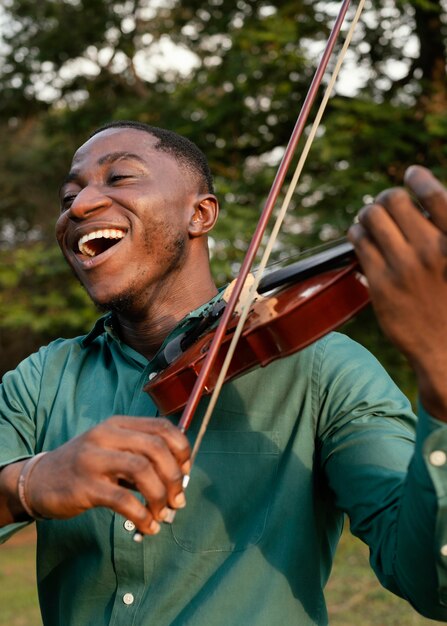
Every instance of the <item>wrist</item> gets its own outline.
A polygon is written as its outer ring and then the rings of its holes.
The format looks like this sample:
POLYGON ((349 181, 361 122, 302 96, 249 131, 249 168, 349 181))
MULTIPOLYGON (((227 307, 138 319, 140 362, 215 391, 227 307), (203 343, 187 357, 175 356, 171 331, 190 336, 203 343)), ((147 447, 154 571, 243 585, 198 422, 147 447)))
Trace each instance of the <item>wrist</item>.
POLYGON ((447 422, 447 386, 445 380, 435 380, 432 376, 422 375, 418 375, 418 381, 419 399, 426 412, 435 418, 441 421, 447 422))
POLYGON ((46 453, 47 452, 42 452, 27 460, 22 466, 17 482, 17 494, 22 507, 30 519, 41 520, 47 519, 37 511, 30 501, 29 492, 29 480, 36 466, 46 453))
POLYGON ((30 518, 24 509, 19 499, 17 487, 19 477, 22 469, 28 459, 22 461, 17 461, 4 466, 0 472, 0 527, 6 526, 13 523, 30 521, 30 518))

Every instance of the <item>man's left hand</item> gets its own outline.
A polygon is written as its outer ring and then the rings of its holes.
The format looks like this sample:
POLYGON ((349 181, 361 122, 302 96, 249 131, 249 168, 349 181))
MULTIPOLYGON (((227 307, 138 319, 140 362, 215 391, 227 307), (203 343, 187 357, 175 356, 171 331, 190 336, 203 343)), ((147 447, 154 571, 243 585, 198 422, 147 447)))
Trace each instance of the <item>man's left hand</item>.
POLYGON ((359 222, 351 227, 348 236, 353 245, 369 283, 372 302, 379 321, 384 331, 395 344, 407 357, 417 375, 421 400, 425 408, 435 417, 447 422, 447 190, 427 169, 414 165, 406 171, 405 181, 408 191, 402 188, 395 188, 382 192, 373 204, 364 207, 359 214, 359 222), (428 220, 415 205, 419 203, 428 215, 428 220))

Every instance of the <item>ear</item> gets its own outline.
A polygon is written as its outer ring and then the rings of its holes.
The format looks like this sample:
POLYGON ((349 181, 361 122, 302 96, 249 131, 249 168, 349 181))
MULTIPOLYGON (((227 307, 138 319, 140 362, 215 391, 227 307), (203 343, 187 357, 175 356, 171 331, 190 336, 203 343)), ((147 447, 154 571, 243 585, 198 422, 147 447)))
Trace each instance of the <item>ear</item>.
POLYGON ((208 233, 213 227, 217 220, 219 209, 218 199, 213 194, 203 194, 198 196, 194 204, 193 211, 189 223, 188 232, 190 237, 193 238, 202 236, 208 233))

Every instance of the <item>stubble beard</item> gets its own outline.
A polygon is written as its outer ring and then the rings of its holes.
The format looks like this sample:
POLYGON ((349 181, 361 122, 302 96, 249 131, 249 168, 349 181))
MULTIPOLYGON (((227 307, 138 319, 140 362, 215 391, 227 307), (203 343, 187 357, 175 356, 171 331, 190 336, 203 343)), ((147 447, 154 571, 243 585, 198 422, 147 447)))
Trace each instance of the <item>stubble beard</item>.
MULTIPOLYGON (((146 312, 149 304, 149 298, 148 291, 153 292, 153 289, 141 288, 137 279, 133 279, 120 294, 112 297, 106 302, 99 302, 90 296, 97 309, 101 313, 106 313, 110 312, 117 315, 129 318, 143 318, 146 312)), ((183 266, 186 250, 186 238, 177 234, 177 236, 168 241, 165 246, 165 255, 171 256, 170 262, 164 272, 163 277, 164 283, 167 278, 171 278, 183 266)), ((145 234, 145 247, 148 252, 148 256, 153 255, 153 250, 150 246, 150 242, 148 233, 145 234)))

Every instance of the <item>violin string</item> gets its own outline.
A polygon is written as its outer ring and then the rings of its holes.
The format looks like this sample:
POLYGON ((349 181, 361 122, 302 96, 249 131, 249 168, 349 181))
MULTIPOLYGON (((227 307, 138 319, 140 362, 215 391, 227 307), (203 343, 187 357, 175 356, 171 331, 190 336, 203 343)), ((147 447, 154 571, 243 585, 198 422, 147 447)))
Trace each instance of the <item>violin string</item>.
MULTIPOLYGON (((269 263, 266 267, 264 273, 278 266, 287 266, 292 260, 300 260, 309 256, 323 252, 347 241, 346 236, 340 236, 339 238, 331 240, 310 248, 306 248, 300 251, 269 263)), ((259 264, 253 268, 253 274, 256 275, 259 270, 259 264)))
POLYGON ((194 444, 191 456, 191 463, 193 464, 208 426, 233 356, 256 293, 257 288, 277 237, 310 150, 340 70, 353 36, 355 28, 360 18, 366 0, 360 0, 342 49, 339 54, 335 67, 300 157, 280 210, 260 262, 258 272, 242 307, 239 320, 217 379, 197 435, 194 444))

